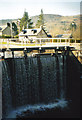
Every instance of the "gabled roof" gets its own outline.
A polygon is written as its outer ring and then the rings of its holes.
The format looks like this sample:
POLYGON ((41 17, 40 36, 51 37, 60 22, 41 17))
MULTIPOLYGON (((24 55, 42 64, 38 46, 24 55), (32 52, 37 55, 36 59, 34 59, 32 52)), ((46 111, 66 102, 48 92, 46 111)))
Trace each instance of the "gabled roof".
POLYGON ((68 38, 72 35, 70 34, 63 34, 62 38, 63 37, 64 38, 68 38))
POLYGON ((72 35, 70 34, 60 34, 56 36, 56 37, 60 38, 58 37, 63 38, 68 38, 72 35))
POLYGON ((40 28, 31 29, 27 29, 23 30, 22 31, 19 35, 20 36, 24 35, 31 36, 33 35, 34 36, 38 35, 42 29, 44 31, 46 35, 47 35, 47 34, 44 29, 40 27, 40 28))
POLYGON ((5 24, 4 26, 0 26, 0 32, 1 32, 5 29, 6 29, 7 26, 5 24))

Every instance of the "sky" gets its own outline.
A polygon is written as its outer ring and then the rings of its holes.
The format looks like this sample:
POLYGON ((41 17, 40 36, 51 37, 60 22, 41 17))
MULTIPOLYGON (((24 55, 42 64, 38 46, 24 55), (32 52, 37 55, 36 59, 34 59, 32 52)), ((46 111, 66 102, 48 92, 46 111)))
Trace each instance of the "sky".
POLYGON ((80 14, 80 4, 81 0, 0 0, 0 19, 17 19, 22 17, 24 13, 25 9, 28 13, 29 17, 33 16, 38 15, 41 13, 41 9, 43 9, 43 13, 46 14, 57 14, 65 16, 77 15, 80 14))

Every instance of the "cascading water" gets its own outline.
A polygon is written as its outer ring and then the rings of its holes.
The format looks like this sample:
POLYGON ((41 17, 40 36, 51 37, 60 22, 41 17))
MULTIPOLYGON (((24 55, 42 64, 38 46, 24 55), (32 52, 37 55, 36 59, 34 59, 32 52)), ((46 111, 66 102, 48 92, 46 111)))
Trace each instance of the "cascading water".
POLYGON ((10 86, 10 80, 9 73, 7 67, 8 67, 6 61, 4 61, 6 62, 2 61, 2 85, 3 83, 2 88, 2 108, 3 114, 6 114, 6 112, 9 112, 9 108, 11 111, 12 102, 11 104, 11 99, 10 86), (3 73, 3 71, 4 71, 4 72, 3 73))
POLYGON ((32 57, 22 58, 6 59, 3 61, 2 62, 3 80, 2 78, 3 84, 3 89, 2 87, 3 93, 3 117, 7 115, 9 112, 10 108, 15 109, 19 108, 18 107, 30 105, 38 105, 42 104, 47 105, 53 103, 58 99, 58 100, 65 99, 66 85, 66 56, 61 55, 51 56, 46 56, 42 56, 32 57))

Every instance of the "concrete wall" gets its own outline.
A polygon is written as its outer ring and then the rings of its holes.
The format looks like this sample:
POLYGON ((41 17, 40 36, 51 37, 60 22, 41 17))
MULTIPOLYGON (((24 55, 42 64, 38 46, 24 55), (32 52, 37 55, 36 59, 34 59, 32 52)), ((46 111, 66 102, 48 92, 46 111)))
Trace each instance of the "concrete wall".
POLYGON ((71 108, 70 112, 71 116, 76 117, 74 116, 79 117, 80 117, 80 82, 81 78, 80 80, 81 76, 81 67, 82 67, 80 62, 78 60, 74 55, 72 52, 70 52, 68 57, 67 60, 68 61, 67 64, 67 99, 68 99, 72 100, 70 102, 70 110, 71 108))
POLYGON ((2 62, 0 60, 0 120, 1 120, 2 116, 2 62))

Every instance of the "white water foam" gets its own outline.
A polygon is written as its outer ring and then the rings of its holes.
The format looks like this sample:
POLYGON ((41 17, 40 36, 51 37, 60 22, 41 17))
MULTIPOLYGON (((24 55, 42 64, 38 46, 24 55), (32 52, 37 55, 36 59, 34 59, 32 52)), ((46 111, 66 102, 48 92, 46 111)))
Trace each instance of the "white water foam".
MULTIPOLYGON (((6 117, 9 118, 16 118, 16 115, 21 115, 23 111, 24 112, 27 112, 29 109, 30 113, 34 114, 36 110, 37 111, 46 111, 46 109, 51 109, 55 108, 53 109, 58 108, 62 109, 67 107, 68 103, 67 101, 63 99, 59 100, 57 99, 58 102, 51 103, 47 104, 41 104, 29 105, 20 107, 15 110, 14 110, 6 117)), ((29 116, 29 113, 28 114, 29 116)))

